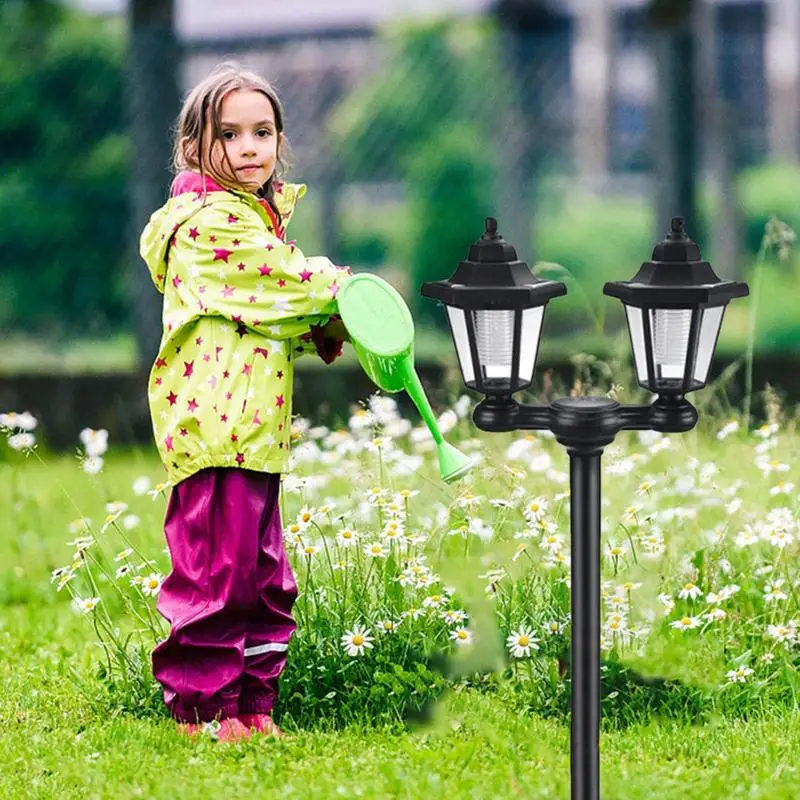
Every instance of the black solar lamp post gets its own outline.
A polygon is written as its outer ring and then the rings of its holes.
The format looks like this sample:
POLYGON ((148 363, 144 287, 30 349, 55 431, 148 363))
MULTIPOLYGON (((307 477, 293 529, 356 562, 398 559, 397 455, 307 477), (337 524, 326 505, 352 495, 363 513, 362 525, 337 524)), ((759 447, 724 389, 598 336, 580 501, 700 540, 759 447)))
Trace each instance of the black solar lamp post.
POLYGON ((746 283, 720 280, 683 229, 683 218, 673 218, 668 236, 655 246, 651 261, 644 263, 631 281, 606 282, 603 293, 620 299, 624 304, 639 385, 658 396, 650 405, 622 404, 608 397, 564 397, 545 405, 521 405, 511 396, 532 384, 545 306, 551 298, 567 293, 563 282, 538 280, 525 263, 518 260, 515 249, 497 233, 497 219, 486 218, 486 230, 449 280, 424 283, 421 295, 444 303, 465 386, 484 395, 472 414, 477 427, 486 431, 549 429, 570 454, 571 566, 571 794, 573 800, 599 800, 600 660, 600 462, 603 451, 620 430, 647 429, 668 433, 690 431, 698 421, 697 411, 685 395, 705 386, 727 302, 749 294, 746 283))

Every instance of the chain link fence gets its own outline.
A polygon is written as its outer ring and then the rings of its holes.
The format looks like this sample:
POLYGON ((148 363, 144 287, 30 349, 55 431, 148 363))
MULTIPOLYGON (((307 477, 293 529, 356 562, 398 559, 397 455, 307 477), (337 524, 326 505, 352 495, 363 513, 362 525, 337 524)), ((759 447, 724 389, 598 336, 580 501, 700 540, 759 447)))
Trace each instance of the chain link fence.
MULTIPOLYGON (((435 322, 417 298, 422 281, 448 276, 483 229, 484 216, 498 216, 502 232, 531 264, 534 252, 556 261, 558 247, 541 254, 540 247, 554 237, 537 229, 539 212, 560 205, 548 195, 547 187, 570 198, 587 177, 574 174, 575 103, 570 58, 575 26, 566 17, 544 30, 514 33, 485 18, 391 27, 377 33, 355 30, 334 35, 236 40, 184 44, 177 81, 185 92, 220 61, 230 57, 260 72, 275 84, 283 101, 295 168, 286 178, 307 183, 310 191, 298 207, 292 234, 308 254, 323 253, 356 269, 384 270, 425 322, 435 322)), ((54 338, 101 338, 134 331, 137 311, 132 300, 137 291, 155 306, 159 301, 132 246, 136 177, 129 172, 137 144, 127 109, 130 90, 125 23, 123 19, 86 17, 54 6, 16 3, 0 8, 0 43, 0 253, 0 330, 54 338)), ((730 23, 720 28, 718 60, 721 90, 739 112, 732 130, 739 164, 757 163, 766 155, 762 29, 730 23)), ((652 161, 650 114, 658 93, 634 100, 612 89, 608 162, 612 170, 605 189, 624 188, 640 206, 651 207, 652 161)), ((619 52, 631 47, 647 58, 647 33, 641 19, 620 14, 615 21, 619 52)), ((167 144, 160 144, 157 158, 163 199, 169 182, 167 144)), ((635 249, 625 257, 632 267, 649 254, 635 249)), ((148 114, 146 93, 135 108, 138 115, 148 114)), ((635 246, 652 245, 650 228, 635 246)))

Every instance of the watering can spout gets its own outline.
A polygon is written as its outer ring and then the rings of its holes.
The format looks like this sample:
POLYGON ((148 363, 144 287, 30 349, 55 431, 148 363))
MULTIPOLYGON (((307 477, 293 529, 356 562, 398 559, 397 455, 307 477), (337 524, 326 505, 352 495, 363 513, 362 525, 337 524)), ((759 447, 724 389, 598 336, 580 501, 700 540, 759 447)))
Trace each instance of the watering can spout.
POLYGON ((413 358, 410 354, 402 358, 400 368, 404 375, 405 389, 418 409, 436 443, 441 477, 447 483, 453 482, 465 476, 470 470, 472 466, 472 460, 444 440, 421 383, 413 364, 413 358))
POLYGON ((370 273, 361 273, 348 279, 340 290, 337 298, 340 315, 349 333, 352 344, 362 368, 379 388, 392 393, 405 390, 415 404, 432 435, 437 447, 441 479, 449 483, 464 477, 472 467, 472 460, 444 440, 414 366, 414 332, 413 319, 401 295, 386 281, 370 273))

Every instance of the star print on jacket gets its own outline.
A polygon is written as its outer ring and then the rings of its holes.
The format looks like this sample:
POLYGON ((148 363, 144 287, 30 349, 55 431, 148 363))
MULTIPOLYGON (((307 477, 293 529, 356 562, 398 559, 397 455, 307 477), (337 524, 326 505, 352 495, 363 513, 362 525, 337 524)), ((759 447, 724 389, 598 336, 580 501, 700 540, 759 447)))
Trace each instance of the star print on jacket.
POLYGON ((249 194, 226 190, 209 178, 190 171, 177 176, 170 200, 153 214, 140 239, 140 252, 163 299, 163 337, 150 375, 148 394, 156 446, 173 485, 206 466, 232 466, 277 473, 288 470, 294 360, 306 354, 316 354, 329 364, 341 353, 341 341, 324 337, 323 326, 337 314, 337 293, 352 273, 349 267, 338 267, 324 257, 306 257, 293 241, 285 242, 285 229, 298 201, 306 192, 305 184, 277 184, 274 202, 281 214, 281 223, 267 202, 249 194))

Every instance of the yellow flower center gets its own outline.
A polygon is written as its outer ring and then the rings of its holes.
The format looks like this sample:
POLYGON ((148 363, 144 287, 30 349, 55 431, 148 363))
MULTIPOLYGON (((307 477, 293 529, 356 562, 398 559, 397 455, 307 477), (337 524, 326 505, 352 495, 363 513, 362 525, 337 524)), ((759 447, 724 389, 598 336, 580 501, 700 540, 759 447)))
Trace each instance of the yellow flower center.
POLYGON ((524 635, 520 635, 518 639, 518 643, 520 647, 525 647, 529 646, 529 639, 528 637, 524 635))
POLYGON ((364 642, 364 638, 360 635, 354 635, 352 639, 352 643, 356 646, 361 646, 364 642))
POLYGON ((466 631, 460 630, 462 631, 458 631, 458 638, 463 639, 467 639, 468 637, 466 631))

